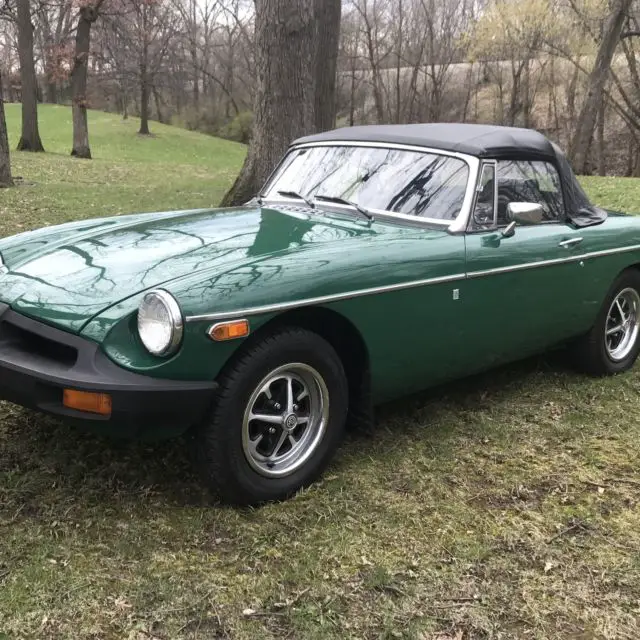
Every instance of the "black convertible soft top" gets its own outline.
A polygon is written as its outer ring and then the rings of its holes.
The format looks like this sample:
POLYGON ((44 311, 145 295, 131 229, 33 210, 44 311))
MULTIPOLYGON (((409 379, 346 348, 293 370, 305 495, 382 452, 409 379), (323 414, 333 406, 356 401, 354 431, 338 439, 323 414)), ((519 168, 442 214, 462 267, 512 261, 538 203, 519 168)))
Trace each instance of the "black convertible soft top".
POLYGON ((379 125, 345 127, 301 138, 295 141, 293 145, 320 142, 363 142, 389 144, 404 144, 445 150, 491 159, 543 160, 552 162, 557 168, 561 179, 567 216, 575 226, 582 227, 602 223, 607 217, 606 211, 591 204, 587 196, 577 180, 565 155, 558 146, 547 139, 542 133, 529 129, 480 124, 442 123, 379 125))

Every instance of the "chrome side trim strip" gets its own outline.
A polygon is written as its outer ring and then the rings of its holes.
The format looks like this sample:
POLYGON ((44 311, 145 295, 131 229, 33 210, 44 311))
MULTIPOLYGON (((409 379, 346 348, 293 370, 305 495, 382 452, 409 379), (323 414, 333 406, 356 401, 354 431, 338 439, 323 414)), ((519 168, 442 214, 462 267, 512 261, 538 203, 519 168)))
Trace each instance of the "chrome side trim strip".
POLYGON ((496 274, 548 266, 563 263, 577 262, 585 259, 640 250, 640 244, 620 248, 596 251, 568 257, 549 260, 544 260, 497 268, 475 271, 400 283, 378 287, 369 288, 299 300, 215 313, 187 316, 184 322, 211 321, 220 321, 266 313, 281 312, 302 307, 325 304, 364 296, 408 289, 434 284, 444 283, 496 274))
POLYGON ((467 274, 460 273, 450 275, 371 288, 293 301, 217 313, 189 316, 185 317, 186 322, 207 321, 218 321, 273 312, 280 312, 302 307, 324 304, 364 296, 419 287, 426 285, 450 282, 465 279, 467 274))
POLYGON ((629 252, 631 251, 640 250, 640 245, 631 245, 631 246, 614 249, 602 250, 554 259, 531 262, 503 267, 468 272, 466 277, 472 278, 495 274, 512 272, 527 269, 549 266, 557 264, 576 262, 590 258, 629 252))
POLYGON ((611 254, 623 253, 631 251, 640 250, 640 244, 635 245, 630 245, 630 246, 613 249, 603 250, 587 253, 577 257, 581 259, 611 254))

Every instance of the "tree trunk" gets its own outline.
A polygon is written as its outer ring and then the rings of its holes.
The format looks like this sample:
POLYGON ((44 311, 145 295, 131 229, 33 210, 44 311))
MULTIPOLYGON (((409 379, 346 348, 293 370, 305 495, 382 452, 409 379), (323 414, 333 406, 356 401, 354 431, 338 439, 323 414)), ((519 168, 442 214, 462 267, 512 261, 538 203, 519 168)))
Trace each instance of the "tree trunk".
POLYGON ((58 104, 58 93, 57 86, 56 82, 52 80, 48 80, 46 86, 47 92, 46 90, 47 102, 50 104, 58 104))
POLYGON ((315 78, 316 85, 315 112, 315 122, 316 130, 321 131, 331 129, 335 126, 336 110, 336 77, 341 15, 341 0, 315 0, 316 41, 315 62, 316 73, 315 78))
POLYGON ((627 157, 627 165, 625 175, 625 177, 632 177, 635 165, 635 159, 636 141, 634 140, 634 136, 630 126, 628 124, 629 134, 628 138, 627 157))
POLYGON ((37 82, 35 70, 33 46, 33 26, 31 21, 30 4, 29 0, 18 0, 17 8, 18 43, 22 89, 22 133, 18 145, 17 150, 38 152, 44 150, 39 133, 37 107, 37 82))
POLYGON ((149 108, 150 88, 148 72, 149 62, 149 52, 148 31, 146 5, 143 5, 143 42, 139 67, 140 73, 140 112, 141 122, 139 131, 139 135, 150 135, 149 124, 149 108))
POLYGON ((598 114, 596 132, 596 149, 597 157, 598 175, 602 176, 606 176, 605 140, 605 128, 606 106, 606 101, 603 96, 600 102, 600 106, 598 114))
POLYGON ((129 114, 129 102, 128 91, 125 84, 122 89, 121 101, 122 109, 122 120, 128 120, 129 114))
POLYGON ((399 0, 396 13, 397 25, 398 30, 396 40, 397 49, 396 56, 395 81, 395 123, 400 124, 401 120, 402 87, 401 78, 404 65, 402 44, 403 46, 403 32, 404 20, 403 1, 399 0))
POLYGON ((155 85, 152 87, 152 91, 156 108, 157 118, 160 123, 167 123, 163 115, 162 110, 161 101, 159 93, 155 85))
POLYGON ((317 52, 314 43, 316 31, 314 20, 314 0, 301 0, 294 2, 287 0, 256 0, 255 37, 255 48, 257 83, 254 110, 254 132, 245 163, 237 180, 222 202, 226 206, 245 202, 258 192, 292 140, 315 131, 315 102, 316 98, 314 78, 316 55, 324 55, 322 51, 317 52))
POLYGON ((140 68, 140 101, 141 99, 140 112, 141 122, 139 132, 140 135, 150 135, 149 124, 149 87, 147 66, 145 63, 141 63, 140 68))
POLYGON ((573 162, 574 170, 578 173, 583 173, 586 168, 589 145, 593 135, 605 85, 608 77, 612 61, 632 0, 616 0, 612 5, 611 11, 605 19, 602 30, 602 35, 597 53, 594 67, 588 79, 588 89, 586 98, 582 106, 570 148, 570 156, 573 162))
MULTIPOLYGON (((349 112, 349 126, 354 126, 355 120, 355 75, 356 71, 354 66, 351 70, 350 89, 349 112)), ((355 55, 354 60, 355 62, 355 55)))
POLYGON ((6 122, 2 86, 2 79, 0 75, 0 188, 10 187, 14 184, 12 178, 10 160, 10 155, 8 138, 6 122))
POLYGON ((80 158, 91 159, 91 154, 89 142, 87 114, 87 80, 91 30, 92 25, 98 17, 99 3, 96 7, 86 6, 80 9, 78 24, 76 32, 74 64, 71 76, 72 100, 73 138, 72 156, 80 158))
POLYGON ((375 52, 376 51, 371 27, 365 18, 365 27, 367 50, 372 76, 374 103, 375 105, 377 123, 380 124, 384 122, 384 112, 380 73, 375 52))

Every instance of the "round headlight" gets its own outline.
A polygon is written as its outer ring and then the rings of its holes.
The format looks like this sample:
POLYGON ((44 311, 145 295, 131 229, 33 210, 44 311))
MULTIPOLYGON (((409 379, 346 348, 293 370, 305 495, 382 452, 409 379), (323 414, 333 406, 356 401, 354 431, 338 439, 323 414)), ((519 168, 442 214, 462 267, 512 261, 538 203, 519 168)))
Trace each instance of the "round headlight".
POLYGON ((138 309, 138 333, 145 347, 151 354, 159 356, 166 356, 175 352, 181 342, 183 331, 183 319, 178 303, 169 293, 163 290, 154 290, 145 295, 138 309))

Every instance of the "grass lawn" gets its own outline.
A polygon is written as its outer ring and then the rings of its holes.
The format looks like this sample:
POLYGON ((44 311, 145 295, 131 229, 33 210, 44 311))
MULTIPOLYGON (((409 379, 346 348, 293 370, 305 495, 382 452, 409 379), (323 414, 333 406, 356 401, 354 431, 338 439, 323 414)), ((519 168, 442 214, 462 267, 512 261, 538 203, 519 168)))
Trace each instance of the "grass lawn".
MULTIPOLYGON (((0 405, 0 638, 102 639, 247 638, 408 638, 442 640, 490 638, 638 639, 640 631, 640 365, 630 374, 596 381, 574 374, 557 355, 531 360, 424 393, 381 408, 375 438, 351 435, 323 481, 286 503, 248 511, 212 506, 192 474, 179 442, 148 444, 114 441, 88 435, 8 404, 0 405)), ((135 122, 97 113, 90 115, 94 162, 69 159, 70 113, 61 107, 41 110, 41 127, 47 155, 14 154, 14 167, 25 183, 17 189, 0 192, 1 234, 73 218, 128 211, 212 205, 219 199, 242 162, 242 146, 154 124, 156 139, 137 138, 135 122)), ((640 181, 592 178, 584 182, 596 201, 607 207, 640 211, 640 181)), ((14 145, 19 109, 8 106, 14 145)))
MULTIPOLYGON (((72 134, 71 110, 65 107, 46 105, 39 108, 40 132, 47 154, 14 153, 13 158, 13 174, 19 178, 19 188, 0 193, 0 236, 10 235, 16 231, 80 218, 108 216, 113 214, 212 206, 217 205, 239 170, 246 153, 243 145, 152 122, 152 137, 138 136, 139 120, 132 118, 125 121, 115 115, 92 111, 89 115, 89 130, 93 161, 70 158, 72 134)), ((6 107, 11 149, 17 145, 20 131, 20 105, 9 103, 6 107)))

